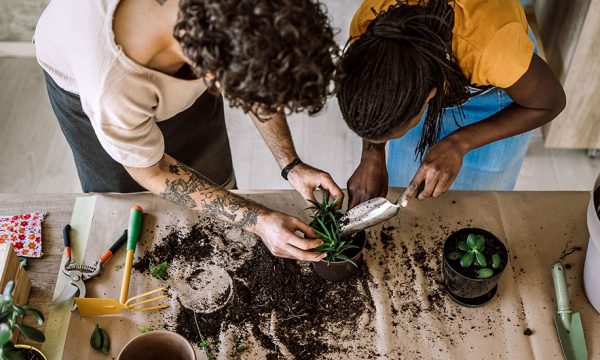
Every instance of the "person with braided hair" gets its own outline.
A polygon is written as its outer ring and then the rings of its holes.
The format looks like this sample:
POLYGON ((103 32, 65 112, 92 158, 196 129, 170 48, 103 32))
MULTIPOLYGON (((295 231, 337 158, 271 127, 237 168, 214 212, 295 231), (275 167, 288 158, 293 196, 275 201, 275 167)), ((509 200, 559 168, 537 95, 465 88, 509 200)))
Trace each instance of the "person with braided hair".
POLYGON ((38 22, 35 34, 36 57, 44 71, 50 102, 73 153, 82 187, 85 192, 134 192, 147 190, 185 207, 241 227, 258 235, 275 256, 320 262, 324 255, 308 251, 322 243, 317 234, 301 220, 266 208, 228 191, 235 185, 230 148, 224 121, 223 97, 249 114, 282 169, 282 174, 304 198, 311 199, 316 188, 327 190, 334 196, 344 195, 327 173, 304 164, 298 159, 285 117, 286 113, 305 111, 313 114, 321 109, 332 90, 331 85, 339 50, 323 4, 315 0, 52 0, 38 22))
POLYGON ((404 207, 410 198, 437 198, 449 189, 486 190, 513 190, 533 130, 552 120, 564 109, 566 100, 562 86, 549 67, 537 54, 535 39, 528 27, 524 12, 517 0, 419 0, 365 0, 356 13, 351 24, 349 42, 342 56, 336 81, 336 91, 342 114, 349 127, 364 139, 361 162, 348 182, 350 208, 373 197, 386 196, 389 185, 407 187, 402 199, 404 207), (388 157, 386 165, 386 142, 388 146, 388 157))

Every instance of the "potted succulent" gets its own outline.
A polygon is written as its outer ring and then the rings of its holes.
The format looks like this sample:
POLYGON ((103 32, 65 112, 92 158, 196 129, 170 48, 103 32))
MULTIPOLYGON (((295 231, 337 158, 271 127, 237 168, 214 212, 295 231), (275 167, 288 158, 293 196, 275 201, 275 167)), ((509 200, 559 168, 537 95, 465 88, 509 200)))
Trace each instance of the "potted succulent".
POLYGON ((462 305, 474 307, 483 305, 494 297, 497 291, 497 285, 502 273, 508 262, 508 254, 505 245, 493 234, 485 230, 477 228, 465 228, 455 232, 448 237, 444 245, 444 262, 443 271, 446 288, 451 298, 462 305))
POLYGON ((347 278, 356 273, 362 260, 362 251, 366 244, 366 236, 364 231, 352 235, 347 238, 340 235, 340 231, 339 220, 344 213, 335 207, 340 198, 335 197, 330 197, 329 193, 325 192, 321 203, 316 201, 308 200, 314 205, 308 209, 314 210, 313 219, 309 225, 318 233, 324 242, 318 247, 311 250, 315 252, 327 254, 326 258, 319 262, 313 262, 312 264, 315 271, 319 276, 326 280, 333 281, 339 281, 347 278))
POLYGON ((44 318, 42 313, 37 309, 25 306, 21 306, 13 303, 13 299, 14 281, 9 281, 4 289, 0 303, 0 360, 47 360, 41 351, 29 345, 13 344, 12 339, 14 330, 18 330, 27 338, 37 342, 44 342, 45 338, 43 333, 37 329, 27 325, 21 324, 18 321, 24 316, 29 313, 35 317, 39 325, 44 324, 44 318))

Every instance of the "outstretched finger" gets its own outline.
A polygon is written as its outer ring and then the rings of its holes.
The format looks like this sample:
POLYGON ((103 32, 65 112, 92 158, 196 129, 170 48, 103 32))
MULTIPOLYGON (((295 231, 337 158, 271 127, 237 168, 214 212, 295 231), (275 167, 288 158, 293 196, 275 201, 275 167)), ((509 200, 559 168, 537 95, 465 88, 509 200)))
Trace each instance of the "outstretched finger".
POLYGON ((294 258, 299 260, 316 262, 320 261, 328 255, 325 253, 319 253, 305 250, 301 250, 290 244, 286 245, 283 249, 294 258))
POLYGON ((441 175, 437 183, 432 195, 434 198, 438 198, 440 196, 448 190, 450 186, 450 177, 446 174, 442 175, 441 175))
POLYGON ((308 225, 296 218, 294 218, 293 221, 293 230, 301 232, 305 237, 305 239, 320 239, 319 235, 308 225))
POLYGON ((421 167, 417 172, 406 189, 401 198, 400 202, 402 207, 406 207, 410 199, 414 198, 421 184, 426 178, 426 174, 425 169, 421 167))
POLYGON ((429 172, 425 179, 425 183, 422 191, 420 191, 417 195, 418 200, 424 200, 428 198, 432 197, 438 181, 438 175, 435 173, 429 172))
POLYGON ((343 202, 344 194, 340 187, 335 183, 329 174, 327 174, 322 177, 320 188, 329 192, 329 193, 332 198, 336 198, 340 199, 336 202, 336 208, 341 208, 343 202))

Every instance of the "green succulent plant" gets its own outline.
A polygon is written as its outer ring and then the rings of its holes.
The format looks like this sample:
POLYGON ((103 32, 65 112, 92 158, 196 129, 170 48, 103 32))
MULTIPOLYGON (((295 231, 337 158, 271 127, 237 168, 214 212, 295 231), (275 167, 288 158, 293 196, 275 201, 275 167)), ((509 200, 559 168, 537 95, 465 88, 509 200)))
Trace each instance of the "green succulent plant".
POLYGON ((495 270, 499 269, 501 265, 501 259, 498 253, 493 254, 489 262, 483 253, 485 246, 485 237, 481 235, 469 234, 466 240, 462 240, 458 242, 457 246, 460 251, 454 252, 447 254, 447 259, 454 261, 459 260, 460 266, 466 268, 473 266, 479 267, 476 273, 478 279, 485 279, 493 276, 495 270))
POLYGON ((19 319, 29 313, 35 317, 39 325, 44 324, 44 318, 42 313, 37 309, 26 306, 21 306, 13 303, 13 299, 14 281, 9 281, 4 289, 0 302, 0 360, 12 360, 23 359, 23 355, 15 347, 11 340, 14 330, 17 329, 27 338, 37 342, 45 342, 45 335, 37 329, 27 325, 18 323, 19 319))
POLYGON ((358 246, 352 244, 350 240, 343 239, 340 234, 340 228, 338 222, 339 217, 344 213, 335 207, 340 198, 338 197, 330 197, 329 193, 325 191, 322 202, 308 200, 314 206, 307 208, 315 211, 313 215, 313 219, 310 224, 314 231, 322 238, 323 242, 320 246, 311 250, 318 253, 326 253, 327 255, 324 260, 329 264, 337 261, 348 262, 356 266, 358 265, 343 253, 349 250, 358 248, 358 246))

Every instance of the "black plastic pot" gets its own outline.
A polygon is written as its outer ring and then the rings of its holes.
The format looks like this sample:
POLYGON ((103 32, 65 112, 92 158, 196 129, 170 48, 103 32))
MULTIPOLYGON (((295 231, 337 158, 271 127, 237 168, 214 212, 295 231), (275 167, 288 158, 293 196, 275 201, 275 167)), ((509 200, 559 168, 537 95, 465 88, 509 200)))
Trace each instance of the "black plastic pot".
POLYGON ((361 266, 362 262, 362 252, 366 244, 366 234, 364 230, 351 236, 353 244, 359 247, 358 249, 351 249, 345 255, 352 259, 357 266, 354 266, 351 262, 340 261, 328 263, 324 261, 316 262, 312 263, 313 268, 317 275, 326 280, 331 281, 340 281, 348 278, 357 273, 361 266))
POLYGON ((453 300, 462 305, 470 307, 475 307, 483 305, 493 299, 497 291, 497 284, 502 274, 508 263, 508 252, 503 242, 493 234, 485 230, 477 228, 465 228, 455 232, 448 237, 444 245, 444 250, 443 254, 444 260, 443 273, 445 286, 448 293, 453 300), (448 253, 455 251, 458 241, 466 238, 469 234, 482 235, 486 238, 486 246, 498 246, 501 260, 501 264, 492 277, 485 279, 481 279, 465 275, 464 270, 460 265, 459 260, 452 261, 447 258, 448 253), (489 245, 490 241, 494 245, 489 245))

